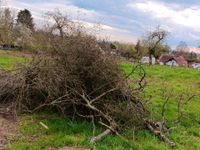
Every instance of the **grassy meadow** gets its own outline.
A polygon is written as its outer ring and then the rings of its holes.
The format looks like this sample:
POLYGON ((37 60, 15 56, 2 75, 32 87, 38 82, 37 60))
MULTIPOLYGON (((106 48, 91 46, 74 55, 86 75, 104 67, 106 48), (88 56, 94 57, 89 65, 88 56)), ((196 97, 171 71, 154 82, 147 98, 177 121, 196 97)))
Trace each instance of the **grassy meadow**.
MULTIPOLYGON (((151 113, 150 117, 155 120, 159 120, 162 118, 161 113, 163 104, 165 103, 166 97, 170 97, 166 106, 165 114, 168 126, 174 128, 169 136, 177 145, 174 149, 181 150, 200 150, 200 99, 196 97, 187 104, 181 107, 182 117, 178 123, 176 123, 178 116, 178 101, 187 102, 187 96, 189 96, 200 91, 200 71, 186 68, 173 68, 165 66, 151 66, 144 65, 144 69, 146 70, 146 82, 147 84, 144 93, 140 95, 144 100, 149 99, 146 103, 151 113)), ((7 149, 12 150, 28 150, 26 149, 35 150, 53 148, 58 148, 66 146, 72 146, 86 148, 91 148, 89 141, 93 134, 93 125, 86 121, 74 121, 64 117, 60 117, 48 111, 36 114, 21 116, 19 129, 21 133, 16 138, 11 140, 13 142, 7 145, 7 149), (48 126, 47 130, 40 124, 41 122, 48 126)), ((142 131, 126 131, 124 134, 130 142, 126 143, 117 136, 111 135, 107 137, 96 145, 97 150, 131 150, 129 149, 138 150, 166 150, 171 149, 170 147, 148 131, 144 130, 142 131)), ((16 63, 23 62, 25 58, 19 55, 13 55, 13 53, 0 51, 0 67, 7 69, 11 69, 16 63)), ((133 64, 124 62, 120 66, 127 74, 132 71, 133 64)), ((96 127, 96 134, 100 133, 103 129, 100 127, 96 127)))
POLYGON ((14 68, 17 65, 21 63, 22 63, 26 62, 29 58, 24 55, 24 53, 18 51, 14 51, 13 49, 13 51, 5 50, 0 50, 0 68, 7 69, 5 70, 10 70, 14 68))

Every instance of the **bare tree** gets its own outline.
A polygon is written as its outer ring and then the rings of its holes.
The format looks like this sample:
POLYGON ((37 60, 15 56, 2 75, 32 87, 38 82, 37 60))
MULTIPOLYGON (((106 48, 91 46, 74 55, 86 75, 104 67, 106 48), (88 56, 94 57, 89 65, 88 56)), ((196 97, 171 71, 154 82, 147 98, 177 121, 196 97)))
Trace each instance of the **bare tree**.
POLYGON ((155 56, 156 49, 159 44, 165 40, 168 34, 165 30, 161 29, 159 26, 153 31, 148 33, 147 36, 144 40, 144 42, 147 48, 149 57, 149 65, 152 65, 152 57, 155 56))
POLYGON ((72 22, 73 21, 69 20, 67 16, 64 16, 59 10, 55 12, 49 12, 45 14, 49 17, 50 24, 53 23, 53 26, 51 26, 51 32, 56 32, 58 31, 61 38, 65 38, 63 37, 67 35, 65 34, 69 31, 68 29, 72 28, 70 27, 72 22))
POLYGON ((189 49, 186 42, 182 41, 181 40, 179 44, 176 48, 176 50, 179 52, 187 52, 189 49))

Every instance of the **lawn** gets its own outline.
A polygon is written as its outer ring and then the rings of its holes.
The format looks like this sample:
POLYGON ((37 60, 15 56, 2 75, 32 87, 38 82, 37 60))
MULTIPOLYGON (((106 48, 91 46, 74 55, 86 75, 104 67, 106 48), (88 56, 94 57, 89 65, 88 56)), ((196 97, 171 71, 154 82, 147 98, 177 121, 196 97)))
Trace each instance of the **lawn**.
MULTIPOLYGON (((181 68, 172 68, 164 66, 148 66, 144 65, 144 69, 146 70, 146 79, 147 85, 144 92, 146 94, 141 94, 142 99, 147 99, 151 97, 147 104, 151 113, 151 118, 155 120, 160 120, 162 107, 165 101, 166 96, 170 97, 166 106, 166 110, 165 114, 168 126, 174 128, 169 136, 178 145, 173 149, 182 150, 200 150, 200 98, 195 98, 190 102, 182 107, 183 117, 181 118, 179 123, 174 124, 178 117, 177 109, 178 107, 178 100, 185 101, 186 94, 191 95, 200 91, 200 71, 191 69, 181 68), (162 91, 166 91, 164 95, 162 91)), ((21 134, 10 144, 8 144, 7 149, 25 150, 29 149, 33 150, 46 149, 50 147, 59 148, 67 145, 71 146, 87 148, 92 148, 88 140, 93 136, 92 131, 93 127, 91 123, 78 121, 73 121, 67 118, 58 116, 54 114, 44 112, 38 114, 21 116, 20 127, 21 134), (39 123, 41 122, 48 126, 47 130, 39 123)), ((165 150, 170 149, 170 147, 146 130, 141 131, 126 131, 124 134, 130 142, 129 144, 125 142, 118 137, 111 135, 107 137, 96 145, 97 150, 123 150, 125 149, 130 150, 131 148, 134 150, 165 150)), ((3 67, 8 68, 12 67, 14 61, 18 59, 12 56, 0 56, 0 63, 3 67)), ((126 73, 130 73, 134 65, 130 63, 123 63, 120 65, 126 73)), ((101 127, 97 127, 96 134, 100 133, 103 129, 101 127)), ((24 59, 19 57, 19 60, 24 59)))
POLYGON ((14 51, 10 51, 0 50, 0 68, 6 69, 9 70, 13 69, 13 66, 14 68, 17 64, 22 63, 24 63, 27 59, 28 61, 28 58, 21 55, 20 56, 20 52, 14 51))

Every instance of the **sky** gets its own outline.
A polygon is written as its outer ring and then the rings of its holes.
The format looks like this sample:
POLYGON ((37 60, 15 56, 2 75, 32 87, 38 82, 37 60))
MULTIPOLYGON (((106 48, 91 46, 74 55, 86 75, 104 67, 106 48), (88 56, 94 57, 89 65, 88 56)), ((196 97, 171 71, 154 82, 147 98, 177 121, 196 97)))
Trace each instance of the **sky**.
POLYGON ((135 43, 139 39, 143 37, 147 32, 152 30, 159 26, 169 32, 169 35, 166 41, 166 43, 170 45, 174 49, 181 41, 185 41, 187 44, 193 51, 200 52, 200 50, 195 48, 200 45, 200 0, 7 0, 3 0, 3 5, 14 8, 16 10, 27 8, 31 11, 35 20, 36 24, 41 24, 44 20, 45 13, 49 11, 54 11, 58 9, 73 20, 79 20, 85 23, 89 27, 95 26, 101 24, 100 32, 98 34, 105 38, 113 41, 128 42, 135 43))

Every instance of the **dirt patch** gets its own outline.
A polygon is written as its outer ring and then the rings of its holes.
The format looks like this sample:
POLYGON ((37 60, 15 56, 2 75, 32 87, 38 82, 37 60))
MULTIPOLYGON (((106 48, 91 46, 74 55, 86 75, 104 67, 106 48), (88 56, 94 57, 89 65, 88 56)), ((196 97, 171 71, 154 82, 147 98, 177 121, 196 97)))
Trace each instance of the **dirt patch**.
POLYGON ((195 138, 200 144, 200 137, 195 137, 195 138))
POLYGON ((5 148, 6 144, 7 144, 14 139, 14 138, 17 134, 17 132, 18 122, 11 120, 7 119, 0 115, 0 150, 6 149, 5 148))

